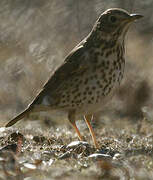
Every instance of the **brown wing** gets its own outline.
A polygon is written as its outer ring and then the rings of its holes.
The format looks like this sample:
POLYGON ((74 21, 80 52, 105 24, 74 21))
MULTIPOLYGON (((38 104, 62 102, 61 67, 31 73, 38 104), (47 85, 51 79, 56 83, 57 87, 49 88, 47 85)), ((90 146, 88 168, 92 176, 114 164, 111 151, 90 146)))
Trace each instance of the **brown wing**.
MULTIPOLYGON (((80 45, 73 49, 70 53, 66 58, 64 62, 55 72, 51 77, 45 84, 43 88, 35 99, 32 104, 41 104, 42 100, 46 94, 52 96, 53 94, 55 95, 58 91, 58 89, 64 85, 65 81, 66 81, 73 76, 80 75, 78 74, 85 73, 88 68, 87 63, 85 56, 86 48, 84 45, 80 44, 80 45)), ((58 97, 58 94, 57 95, 58 97)))
POLYGON ((87 65, 85 61, 84 54, 85 50, 85 46, 81 45, 83 44, 81 43, 73 50, 71 52, 66 58, 64 62, 55 72, 51 77, 45 84, 43 88, 32 102, 26 109, 17 116, 7 123, 6 127, 12 126, 13 125, 23 118, 28 114, 34 111, 39 111, 43 110, 48 109, 48 107, 44 105, 41 105, 44 97, 46 96, 50 96, 54 95, 55 97, 55 93, 59 91, 56 90, 61 87, 64 83, 69 78, 78 74, 83 73, 87 70, 87 65))

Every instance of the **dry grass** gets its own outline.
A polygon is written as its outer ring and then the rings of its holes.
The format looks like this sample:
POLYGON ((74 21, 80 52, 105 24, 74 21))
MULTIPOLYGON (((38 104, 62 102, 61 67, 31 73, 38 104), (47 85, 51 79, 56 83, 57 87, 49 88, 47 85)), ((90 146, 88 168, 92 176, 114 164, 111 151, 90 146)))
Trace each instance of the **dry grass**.
POLYGON ((91 137, 90 137, 86 127, 83 132, 87 141, 91 143, 87 144, 79 144, 69 147, 68 144, 78 139, 74 134, 72 128, 71 130, 64 126, 49 128, 42 124, 38 126, 38 122, 24 122, 24 126, 29 127, 22 129, 23 121, 19 128, 1 129, 1 133, 0 146, 3 147, 0 152, 0 173, 1 179, 8 179, 9 177, 13 179, 23 179, 26 177, 32 177, 29 179, 62 179, 105 179, 113 179, 113 180, 125 178, 126 179, 152 179, 153 177, 152 171, 153 165, 153 135, 152 137, 153 128, 149 122, 145 119, 141 122, 141 128, 138 128, 138 124, 129 121, 125 118, 120 118, 116 116, 112 127, 107 118, 108 117, 104 117, 103 124, 99 122, 99 126, 95 129, 101 149, 97 152, 94 148, 91 141, 91 137), (96 155, 91 158, 90 154, 101 153, 100 157, 96 155), (106 155, 110 158, 104 156, 106 155))

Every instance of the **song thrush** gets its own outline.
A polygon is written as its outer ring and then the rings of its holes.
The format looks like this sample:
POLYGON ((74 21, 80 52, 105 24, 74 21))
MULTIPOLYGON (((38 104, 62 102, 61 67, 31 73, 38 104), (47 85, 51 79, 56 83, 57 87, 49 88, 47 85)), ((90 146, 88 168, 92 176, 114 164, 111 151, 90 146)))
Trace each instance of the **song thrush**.
POLYGON ((96 22, 88 36, 81 41, 69 54, 65 59, 64 63, 60 66, 45 84, 42 90, 38 94, 31 104, 27 108, 27 109, 20 114, 9 122, 6 126, 7 127, 11 126, 31 112, 42 111, 46 111, 54 109, 57 109, 65 111, 68 113, 68 118, 70 122, 76 131, 78 136, 80 140, 84 140, 83 139, 75 123, 77 115, 84 115, 84 118, 89 128, 95 147, 98 148, 98 145, 91 125, 90 120, 95 112, 100 111, 103 106, 109 101, 113 94, 116 88, 118 88, 123 77, 124 72, 125 60, 125 53, 124 42, 126 34, 130 24, 137 19, 141 18, 143 16, 136 14, 130 14, 125 10, 116 8, 112 8, 102 13, 96 22))

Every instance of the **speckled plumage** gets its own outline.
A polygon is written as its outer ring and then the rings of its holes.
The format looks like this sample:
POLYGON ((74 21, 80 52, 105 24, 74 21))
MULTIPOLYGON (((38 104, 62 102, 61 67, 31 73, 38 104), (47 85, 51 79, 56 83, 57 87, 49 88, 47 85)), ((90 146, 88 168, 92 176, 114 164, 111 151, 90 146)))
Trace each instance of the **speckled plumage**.
POLYGON ((28 113, 35 111, 45 110, 52 109, 60 109, 68 112, 68 117, 70 121, 76 130, 81 141, 82 139, 80 133, 75 125, 76 115, 80 114, 86 116, 86 121, 88 125, 95 145, 97 148, 97 144, 92 130, 87 117, 88 117, 101 109, 103 105, 107 103, 112 96, 116 88, 118 88, 121 81, 124 73, 125 60, 124 53, 125 55, 124 44, 125 35, 131 22, 141 17, 140 15, 131 15, 127 12, 121 9, 114 8, 116 9, 110 9, 106 11, 99 17, 94 26, 92 30, 86 38, 73 49, 70 53, 65 59, 64 63, 57 69, 53 75, 45 84, 43 88, 26 110, 7 124, 7 127, 12 125, 22 118, 28 113))

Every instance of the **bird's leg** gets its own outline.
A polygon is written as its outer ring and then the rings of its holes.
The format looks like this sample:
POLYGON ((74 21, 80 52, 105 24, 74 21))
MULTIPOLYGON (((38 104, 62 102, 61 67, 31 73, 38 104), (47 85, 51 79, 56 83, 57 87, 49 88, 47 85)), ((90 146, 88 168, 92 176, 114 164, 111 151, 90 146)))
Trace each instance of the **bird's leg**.
POLYGON ((77 134, 80 141, 83 141, 84 140, 79 130, 76 125, 75 120, 75 110, 72 110, 68 112, 68 118, 71 124, 75 130, 77 134))
POLYGON ((84 118, 86 122, 89 129, 90 133, 92 137, 92 139, 94 143, 95 148, 97 148, 98 150, 99 146, 97 142, 95 134, 91 125, 90 122, 93 118, 93 115, 85 115, 84 118))

